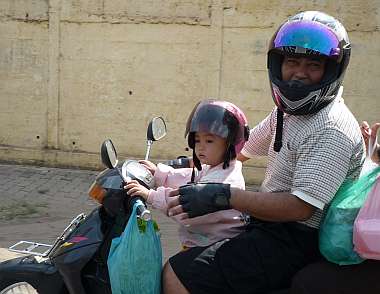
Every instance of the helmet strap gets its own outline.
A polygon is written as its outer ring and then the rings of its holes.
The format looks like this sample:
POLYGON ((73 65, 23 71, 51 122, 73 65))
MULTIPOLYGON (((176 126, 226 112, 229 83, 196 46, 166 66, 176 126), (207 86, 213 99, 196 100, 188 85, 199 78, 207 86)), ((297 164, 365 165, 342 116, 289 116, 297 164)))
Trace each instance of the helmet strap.
POLYGON ((223 169, 225 169, 229 167, 230 157, 230 152, 228 147, 228 151, 227 149, 225 159, 223 165, 223 169))
POLYGON ((195 170, 194 165, 192 169, 191 179, 190 183, 194 183, 195 175, 195 170))
POLYGON ((282 141, 283 123, 283 117, 284 113, 282 110, 278 109, 277 110, 277 119, 276 130, 274 146, 274 150, 275 152, 279 152, 281 150, 282 146, 282 141))
POLYGON ((229 167, 230 165, 230 161, 236 158, 235 146, 233 144, 229 143, 225 154, 225 157, 223 165, 223 169, 225 169, 229 167))
POLYGON ((195 152, 195 147, 193 150, 193 161, 194 165, 199 171, 203 169, 202 168, 201 163, 199 159, 196 155, 195 152))

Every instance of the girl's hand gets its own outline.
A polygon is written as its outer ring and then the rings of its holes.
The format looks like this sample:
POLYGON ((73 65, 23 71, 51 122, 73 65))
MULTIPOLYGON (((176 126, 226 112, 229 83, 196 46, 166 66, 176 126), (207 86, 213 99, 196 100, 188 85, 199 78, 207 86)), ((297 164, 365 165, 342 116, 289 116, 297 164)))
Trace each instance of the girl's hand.
POLYGON ((360 126, 361 131, 365 144, 367 150, 368 148, 368 142, 371 132, 370 126, 369 125, 367 121, 363 121, 360 126))
POLYGON ((146 168, 153 174, 151 175, 154 175, 157 168, 157 166, 153 163, 149 161, 145 160, 140 160, 139 163, 143 165, 146 168))
POLYGON ((140 196, 146 200, 147 200, 149 193, 149 189, 146 188, 140 184, 135 180, 133 180, 129 182, 123 188, 127 190, 127 194, 130 196, 140 196))
POLYGON ((376 139, 377 132, 380 127, 380 123, 375 123, 370 127, 367 121, 363 121, 361 124, 360 128, 361 128, 362 135, 366 145, 366 148, 368 148, 368 146, 369 138, 372 137, 373 141, 376 139))
POLYGON ((380 146, 376 141, 377 134, 378 130, 380 127, 380 123, 375 123, 370 127, 367 121, 363 121, 360 127, 361 127, 361 131, 364 139, 367 152, 368 152, 369 146, 368 146, 370 137, 374 145, 374 148, 372 156, 372 160, 378 163, 380 163, 380 159, 379 152, 380 146))

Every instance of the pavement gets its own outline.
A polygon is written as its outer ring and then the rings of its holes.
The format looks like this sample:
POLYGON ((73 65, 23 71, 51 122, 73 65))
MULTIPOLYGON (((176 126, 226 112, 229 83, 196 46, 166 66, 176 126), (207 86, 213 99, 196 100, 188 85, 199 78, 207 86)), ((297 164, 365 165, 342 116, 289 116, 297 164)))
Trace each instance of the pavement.
MULTIPOLYGON (((18 253, 10 252, 7 248, 20 240, 33 241, 52 244, 75 216, 83 212, 87 214, 96 208, 97 204, 87 194, 89 188, 99 171, 30 166, 0 163, 0 262, 18 256, 18 253)), ((177 224, 168 217, 153 209, 152 213, 160 228, 164 260, 179 251, 181 247, 177 235, 177 224)), ((248 190, 256 190, 258 186, 249 186, 248 190)))

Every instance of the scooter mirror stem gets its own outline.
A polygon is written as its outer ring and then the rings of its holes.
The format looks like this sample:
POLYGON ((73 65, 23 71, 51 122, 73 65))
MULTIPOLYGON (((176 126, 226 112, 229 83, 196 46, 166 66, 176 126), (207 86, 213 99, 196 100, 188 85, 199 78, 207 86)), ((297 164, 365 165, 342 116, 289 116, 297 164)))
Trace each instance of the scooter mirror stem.
POLYGON ((151 146, 153 143, 153 141, 151 140, 147 140, 147 149, 145 157, 145 160, 148 160, 149 158, 151 146))

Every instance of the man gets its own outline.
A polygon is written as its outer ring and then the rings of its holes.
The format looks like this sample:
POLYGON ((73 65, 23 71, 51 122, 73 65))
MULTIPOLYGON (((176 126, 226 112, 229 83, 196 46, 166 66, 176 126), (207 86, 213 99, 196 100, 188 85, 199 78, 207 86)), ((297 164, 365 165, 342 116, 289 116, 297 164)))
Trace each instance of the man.
POLYGON ((260 192, 241 191, 222 184, 198 184, 181 187, 169 206, 169 214, 184 218, 198 216, 222 209, 234 208, 252 216, 246 232, 232 239, 217 243, 198 252, 182 252, 172 257, 164 268, 163 281, 164 293, 265 293, 289 286, 292 277, 301 268, 319 258, 318 241, 318 228, 324 211, 340 186, 346 178, 354 178, 359 175, 363 158, 363 145, 359 125, 341 98, 343 77, 350 58, 350 44, 344 27, 335 19, 321 12, 306 11, 289 18, 276 32, 271 40, 268 52, 268 68, 272 97, 277 107, 257 126, 251 130, 250 137, 239 157, 244 160, 254 155, 267 155, 269 160, 265 178, 260 192))

